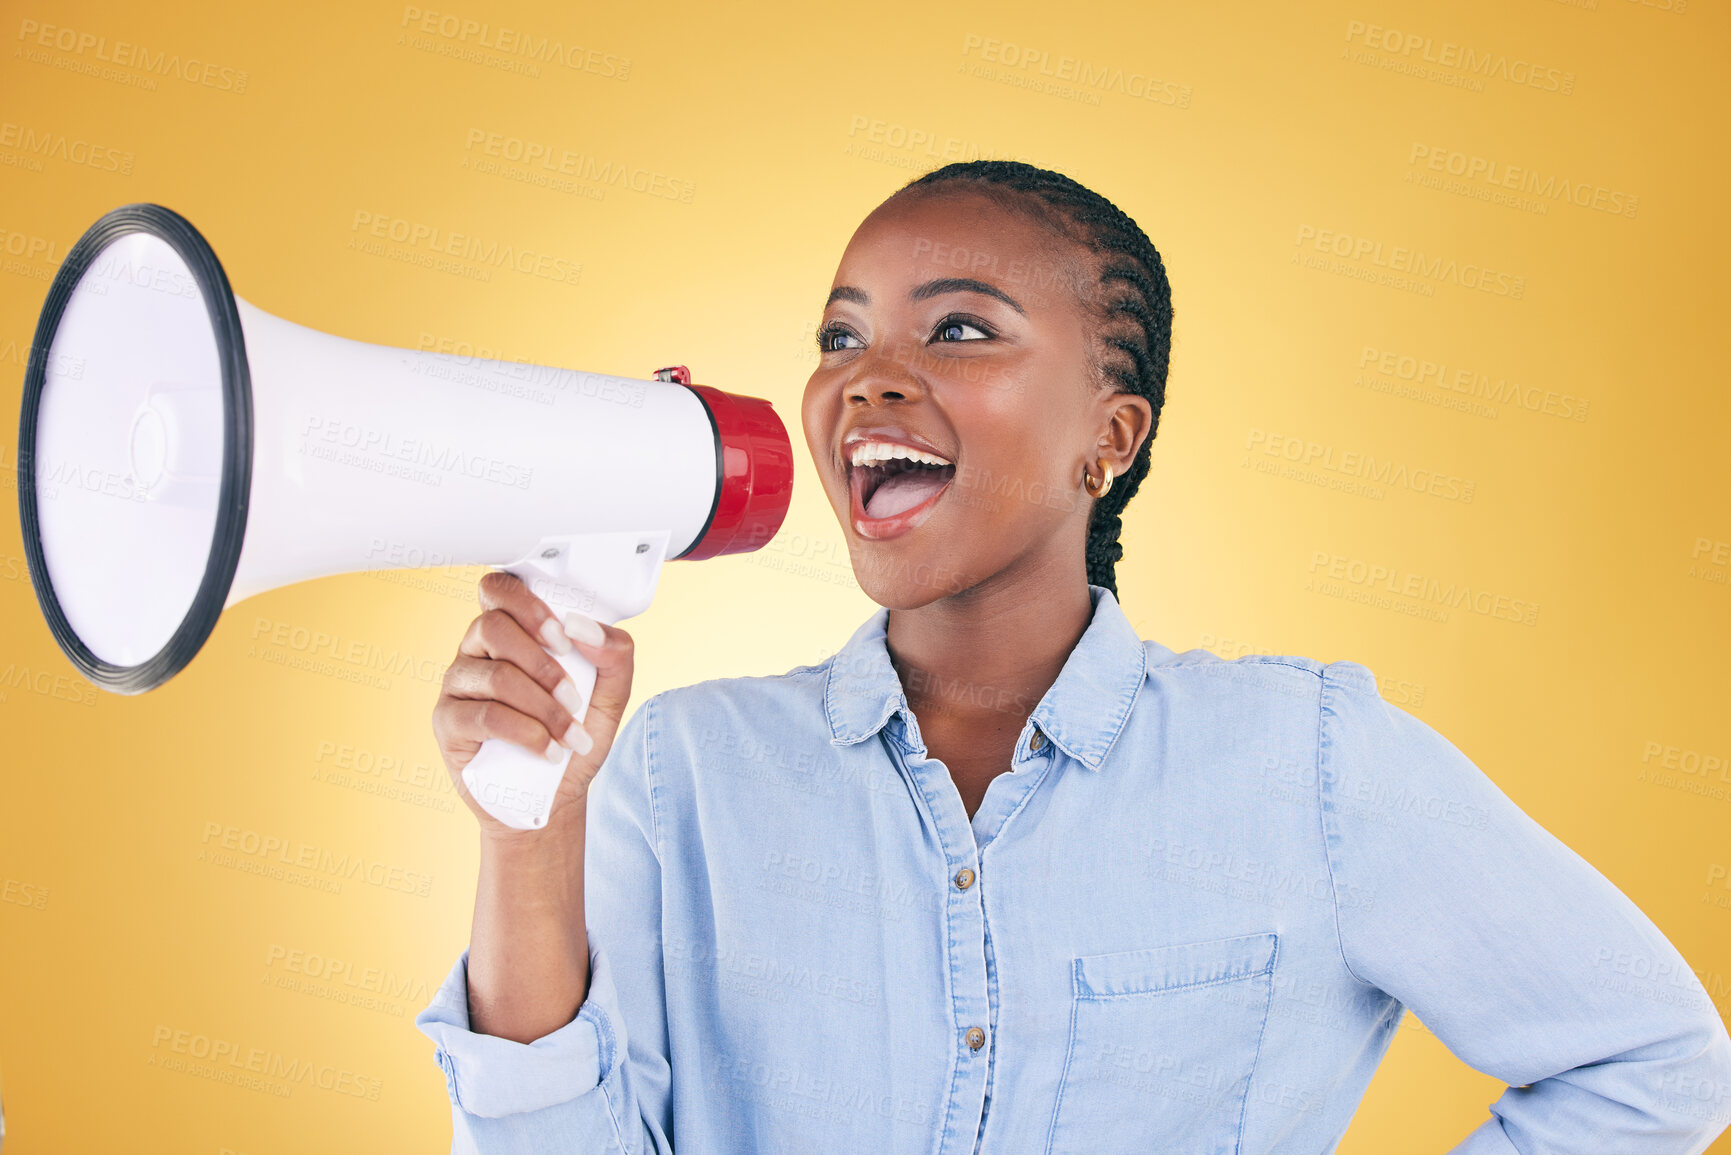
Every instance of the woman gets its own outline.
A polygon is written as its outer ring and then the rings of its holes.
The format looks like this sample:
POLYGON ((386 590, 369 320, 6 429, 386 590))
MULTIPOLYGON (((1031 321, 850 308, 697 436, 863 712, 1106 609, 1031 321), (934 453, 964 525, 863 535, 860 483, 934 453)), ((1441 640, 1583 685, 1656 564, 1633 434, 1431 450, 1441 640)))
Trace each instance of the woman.
POLYGON ((560 623, 513 579, 491 574, 434 716, 453 779, 486 737, 575 750, 552 820, 541 832, 510 832, 478 810, 483 845, 472 944, 419 1024, 440 1046, 460 1150, 571 1152, 1326 1152, 1336 1145, 1408 1006, 1464 1060, 1512 1085, 1458 1152, 1699 1152, 1727 1120, 1731 1041, 1681 956, 1623 894, 1518 809, 1444 738, 1379 699, 1371 672, 1350 662, 1179 654, 1137 637, 1114 599, 1120 513, 1146 473, 1167 372, 1172 310, 1161 256, 1129 217, 1068 178, 1022 164, 980 161, 938 169, 895 194, 864 221, 844 252, 819 330, 820 362, 803 396, 803 427, 863 588, 883 608, 830 660, 776 677, 723 679, 655 695, 619 729, 633 668, 629 636, 585 619, 560 623), (548 653, 571 644, 600 668, 586 727, 572 726, 573 691, 548 653), (1616 988, 1608 961, 1633 956, 1674 979, 1663 1000, 1616 988))

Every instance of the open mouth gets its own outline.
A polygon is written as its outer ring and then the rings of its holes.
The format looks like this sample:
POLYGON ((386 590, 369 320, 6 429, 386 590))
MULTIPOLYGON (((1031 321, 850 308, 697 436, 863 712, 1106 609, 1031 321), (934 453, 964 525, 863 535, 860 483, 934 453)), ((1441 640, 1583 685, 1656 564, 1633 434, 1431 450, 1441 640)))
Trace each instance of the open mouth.
POLYGON ((878 521, 902 516, 930 502, 950 484, 956 472, 954 464, 935 455, 908 447, 881 442, 864 442, 854 446, 850 456, 849 482, 854 494, 857 510, 867 518, 878 521))

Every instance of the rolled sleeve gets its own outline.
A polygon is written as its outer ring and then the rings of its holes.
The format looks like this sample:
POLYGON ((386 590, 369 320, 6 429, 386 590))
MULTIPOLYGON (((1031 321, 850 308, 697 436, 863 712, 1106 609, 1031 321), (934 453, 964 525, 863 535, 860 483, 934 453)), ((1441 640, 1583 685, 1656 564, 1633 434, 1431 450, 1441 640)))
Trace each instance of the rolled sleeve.
POLYGON ((464 951, 430 1005, 416 1018, 416 1026, 434 1041, 452 1104, 465 1113, 487 1119, 538 1111, 566 1102, 599 1087, 613 1066, 615 1032, 604 1009, 601 974, 591 977, 591 993, 572 1022, 529 1044, 471 1031, 467 1005, 466 967, 468 952, 464 951))
POLYGON ((453 1152, 530 1153, 612 1152, 671 1155, 670 1083, 660 924, 661 875, 647 774, 653 698, 623 726, 603 768, 590 788, 585 843, 586 924, 590 963, 589 989, 573 1021, 528 1044, 471 1031, 465 950, 415 1025, 435 1043, 453 1111, 453 1152))
POLYGON ((1480 1155, 1535 1152, 1699 1153, 1724 1128, 1731 1105, 1731 1039, 1698 980, 1664 934, 1607 879, 1515 805, 1467 757, 1424 723, 1381 700, 1369 670, 1342 661, 1324 670, 1318 759, 1325 842, 1336 891, 1349 884, 1377 894, 1375 905, 1336 903, 1342 959, 1353 975, 1404 1003, 1464 1062, 1511 1085, 1486 1122, 1455 1150, 1480 1155), (1640 959, 1642 973, 1662 978, 1632 983, 1618 973, 1617 960, 1640 959))

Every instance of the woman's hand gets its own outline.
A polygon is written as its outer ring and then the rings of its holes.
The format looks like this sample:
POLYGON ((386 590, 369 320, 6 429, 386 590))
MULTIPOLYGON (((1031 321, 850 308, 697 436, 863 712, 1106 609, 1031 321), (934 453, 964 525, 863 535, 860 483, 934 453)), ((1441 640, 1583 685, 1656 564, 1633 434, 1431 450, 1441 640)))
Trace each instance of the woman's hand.
POLYGON ((573 752, 552 804, 547 830, 561 828, 561 820, 581 822, 587 790, 611 747, 629 698, 633 672, 633 641, 627 632, 574 613, 564 623, 515 576, 496 571, 482 577, 477 590, 483 611, 470 625, 446 674, 433 714, 434 733, 457 792, 476 815, 484 834, 510 836, 538 833, 513 830, 486 813, 467 791, 461 773, 486 739, 502 738, 541 756, 561 746, 573 752), (598 668, 592 699, 583 725, 573 720, 582 700, 575 686, 549 651, 567 652, 573 648, 598 668))
POLYGON ((434 732, 456 789, 480 822, 482 840, 468 968, 470 1029, 528 1043, 570 1022, 587 994, 588 964, 583 878, 587 790, 615 739, 631 689, 634 644, 626 632, 575 614, 562 623, 518 578, 495 571, 480 580, 478 593, 484 611, 471 623, 447 672, 433 716, 434 732), (544 828, 518 832, 488 815, 469 794, 460 775, 486 739, 507 739, 539 756, 560 745, 573 751, 544 828), (574 725, 573 714, 581 705, 575 686, 549 651, 567 652, 573 647, 598 670, 584 725, 574 725))

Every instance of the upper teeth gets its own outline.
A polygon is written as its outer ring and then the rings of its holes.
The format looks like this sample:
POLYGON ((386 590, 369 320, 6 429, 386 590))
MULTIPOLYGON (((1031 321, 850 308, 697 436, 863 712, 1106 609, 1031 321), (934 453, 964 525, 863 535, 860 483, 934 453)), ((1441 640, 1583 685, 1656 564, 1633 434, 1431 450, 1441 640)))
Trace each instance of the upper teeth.
POLYGON ((850 456, 850 463, 854 466, 866 465, 891 459, 903 459, 934 466, 950 466, 951 462, 935 455, 903 445, 876 441, 866 441, 854 444, 850 456))

